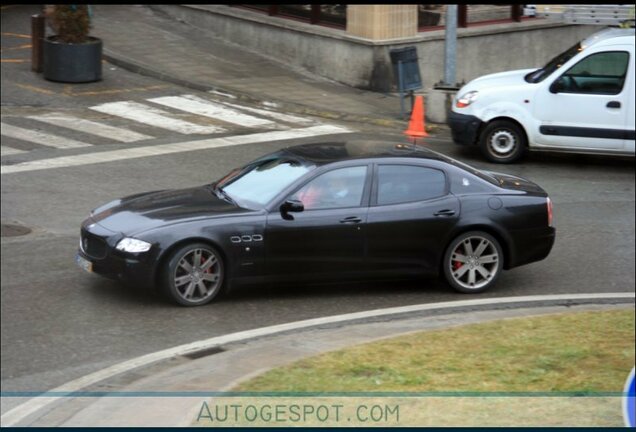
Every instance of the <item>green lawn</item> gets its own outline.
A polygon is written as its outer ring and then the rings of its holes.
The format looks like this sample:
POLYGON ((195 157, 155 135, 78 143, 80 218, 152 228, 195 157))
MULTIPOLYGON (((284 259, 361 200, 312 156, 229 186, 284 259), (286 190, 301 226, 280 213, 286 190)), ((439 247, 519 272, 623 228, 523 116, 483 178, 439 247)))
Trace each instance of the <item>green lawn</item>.
POLYGON ((567 392, 574 391, 597 392, 621 392, 627 375, 634 364, 635 312, 631 309, 557 314, 547 316, 502 320, 435 331, 421 332, 332 352, 299 361, 285 367, 275 369, 241 384, 234 391, 331 392, 343 391, 448 392, 567 392))

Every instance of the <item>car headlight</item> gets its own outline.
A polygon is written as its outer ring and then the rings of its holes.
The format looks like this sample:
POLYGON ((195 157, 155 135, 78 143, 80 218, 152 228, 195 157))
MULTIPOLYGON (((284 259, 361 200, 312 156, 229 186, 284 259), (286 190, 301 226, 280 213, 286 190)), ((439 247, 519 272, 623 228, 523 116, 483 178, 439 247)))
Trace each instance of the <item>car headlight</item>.
POLYGON ((477 91, 471 91, 464 94, 457 99, 456 103, 456 107, 459 108, 467 107, 477 99, 478 93, 477 91))
POLYGON ((151 248, 152 244, 141 240, 126 237, 117 243, 116 249, 121 251, 133 253, 138 253, 147 251, 151 248))

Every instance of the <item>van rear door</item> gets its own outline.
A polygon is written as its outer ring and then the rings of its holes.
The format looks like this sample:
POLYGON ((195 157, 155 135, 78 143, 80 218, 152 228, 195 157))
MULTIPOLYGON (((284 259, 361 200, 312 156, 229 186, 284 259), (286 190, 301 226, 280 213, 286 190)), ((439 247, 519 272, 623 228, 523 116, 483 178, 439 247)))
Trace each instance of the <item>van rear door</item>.
POLYGON ((630 92, 633 92, 634 70, 634 46, 617 45, 606 48, 602 51, 591 52, 565 71, 560 71, 545 81, 537 93, 533 109, 534 118, 538 120, 538 133, 535 142, 541 146, 568 149, 580 149, 620 151, 625 149, 628 131, 628 117, 630 110, 630 92))

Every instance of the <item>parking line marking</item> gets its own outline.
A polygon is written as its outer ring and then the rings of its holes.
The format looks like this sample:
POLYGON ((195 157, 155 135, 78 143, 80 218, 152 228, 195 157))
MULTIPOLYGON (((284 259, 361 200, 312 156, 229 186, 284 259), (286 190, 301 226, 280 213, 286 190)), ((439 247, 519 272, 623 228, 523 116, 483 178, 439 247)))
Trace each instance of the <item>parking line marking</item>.
POLYGON ((112 126, 97 122, 83 119, 70 115, 55 113, 50 114, 27 116, 31 119, 74 130, 121 142, 132 142, 154 138, 154 137, 125 129, 112 126))
POLYGON ((206 100, 193 95, 184 95, 180 96, 170 96, 147 99, 148 101, 191 113, 216 119, 226 122, 243 126, 252 127, 275 126, 275 123, 270 120, 252 116, 230 108, 228 108, 223 105, 206 100))
MULTIPOLYGON (((577 303, 577 301, 587 302, 606 299, 634 299, 635 293, 619 292, 617 293, 589 294, 565 294, 506 297, 433 303, 394 307, 311 319, 281 324, 218 336, 181 345, 137 357, 114 365, 68 382, 49 391, 51 393, 69 393, 78 392, 91 385, 129 371, 177 356, 180 356, 225 344, 239 342, 286 332, 297 331, 319 326, 349 323, 362 320, 436 310, 466 308, 494 305, 504 305, 524 307, 532 307, 532 303, 556 302, 577 303)), ((0 418, 3 427, 14 426, 20 421, 43 408, 65 397, 63 396, 43 396, 32 398, 3 414, 0 418)))
POLYGON ((15 173, 101 163, 145 157, 209 149, 222 147, 273 141, 303 138, 323 135, 355 132, 352 130, 344 127, 332 125, 319 125, 319 126, 281 131, 274 131, 252 134, 190 141, 160 145, 148 146, 85 154, 59 157, 20 163, 13 165, 8 165, 0 167, 0 175, 15 173))
POLYGON ((4 156, 18 154, 25 153, 26 151, 9 147, 2 145, 0 147, 0 156, 4 156))
POLYGON ((68 149, 84 147, 88 147, 92 145, 89 144, 66 138, 55 135, 43 133, 38 131, 26 129, 4 123, 0 123, 0 133, 2 135, 46 146, 61 149, 68 149))
POLYGON ((142 123, 184 134, 209 134, 223 132, 226 130, 216 126, 205 126, 178 119, 172 118, 168 112, 136 102, 128 101, 119 101, 90 107, 90 109, 100 112, 121 117, 142 123))

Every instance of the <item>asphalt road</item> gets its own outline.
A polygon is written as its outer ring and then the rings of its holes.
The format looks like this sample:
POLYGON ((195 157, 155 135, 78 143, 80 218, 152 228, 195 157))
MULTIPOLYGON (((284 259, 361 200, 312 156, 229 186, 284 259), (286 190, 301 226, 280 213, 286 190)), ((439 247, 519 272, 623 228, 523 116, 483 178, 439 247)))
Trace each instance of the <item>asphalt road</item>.
MULTIPOLYGON (((1 238, 1 383, 3 391, 43 391, 106 366, 164 348, 217 335, 303 319, 394 306, 467 299, 437 280, 307 286, 254 286, 241 288, 218 302, 199 308, 178 308, 150 293, 130 290, 117 283, 81 272, 74 263, 80 223, 91 209, 114 198, 148 190, 185 187, 206 183, 221 177, 232 168, 261 155, 292 144, 338 139, 335 135, 179 153, 97 164, 2 175, 2 223, 17 222, 33 229, 31 235, 1 238)), ((494 288, 479 297, 494 297, 541 294, 634 291, 634 218, 634 160, 565 155, 532 155, 519 165, 499 166, 483 162, 478 153, 455 146, 442 135, 424 144, 479 167, 528 177, 543 186, 553 198, 558 241, 548 259, 504 273, 494 288)), ((25 127, 33 124, 22 119, 31 113, 63 108, 74 110, 123 98, 138 100, 190 91, 108 67, 103 82, 66 90, 63 85, 47 83, 30 72, 26 63, 2 63, 2 113, 25 127)), ((370 130, 365 124, 347 125, 362 132, 345 137, 403 140, 400 131, 370 130)), ((37 149, 9 158, 11 163, 54 156, 57 150, 37 149)), ((66 151, 70 154, 122 148, 120 144, 97 143, 93 149, 66 151)), ((174 135, 165 134, 151 143, 177 142, 174 135)), ((11 32, 10 23, 3 20, 3 31, 11 32)))
MULTIPOLYGON (((1 302, 2 344, 2 388, 6 391, 45 390, 102 367, 139 355, 187 342, 236 331, 315 317, 386 307, 467 298, 450 291, 440 280, 298 287, 256 286, 241 288, 219 302, 202 307, 189 309, 174 307, 152 294, 127 289, 116 283, 83 273, 73 264, 79 225, 89 210, 110 199, 139 191, 197 185, 218 177, 231 167, 288 144, 275 142, 72 168, 65 168, 7 175, 2 177, 2 219, 18 221, 36 229, 31 235, 2 239, 2 298, 1 302)), ((519 165, 493 168, 534 179, 549 191, 554 201, 557 242, 549 259, 504 273, 495 288, 481 296, 486 297, 562 293, 634 291, 634 167, 632 162, 575 157, 559 159, 532 158, 519 165)), ((459 151, 449 143, 439 141, 431 146, 456 155, 459 151)), ((459 152, 463 160, 477 158, 472 152, 459 152)))

